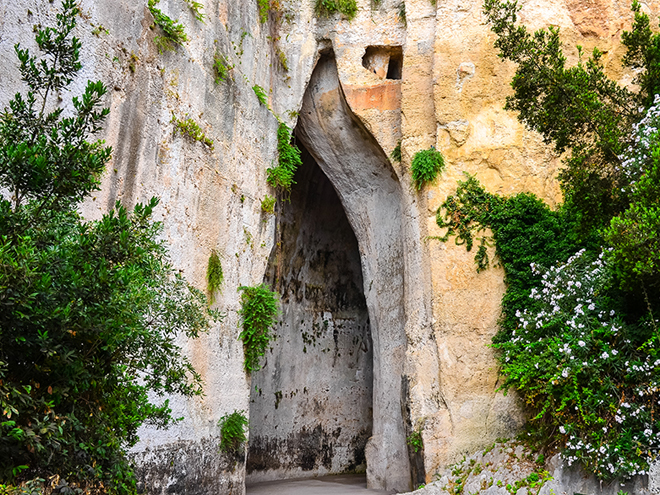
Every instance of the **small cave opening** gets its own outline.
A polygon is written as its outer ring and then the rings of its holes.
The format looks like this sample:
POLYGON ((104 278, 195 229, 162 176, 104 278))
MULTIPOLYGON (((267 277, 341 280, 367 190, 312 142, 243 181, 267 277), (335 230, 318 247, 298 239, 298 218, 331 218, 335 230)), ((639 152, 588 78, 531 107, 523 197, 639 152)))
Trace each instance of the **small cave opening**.
POLYGON ((399 80, 402 78, 403 60, 403 52, 401 46, 368 46, 365 51, 362 61, 363 67, 377 75, 380 79, 399 80))
POLYGON ((372 433, 373 411, 373 352, 368 310, 365 298, 360 254, 357 241, 335 189, 309 152, 299 142, 303 163, 296 172, 289 200, 279 202, 277 236, 264 281, 278 292, 281 300, 281 314, 274 331, 276 338, 267 352, 261 370, 251 373, 250 434, 247 463, 247 483, 345 473, 360 473, 366 470, 365 446, 372 433))

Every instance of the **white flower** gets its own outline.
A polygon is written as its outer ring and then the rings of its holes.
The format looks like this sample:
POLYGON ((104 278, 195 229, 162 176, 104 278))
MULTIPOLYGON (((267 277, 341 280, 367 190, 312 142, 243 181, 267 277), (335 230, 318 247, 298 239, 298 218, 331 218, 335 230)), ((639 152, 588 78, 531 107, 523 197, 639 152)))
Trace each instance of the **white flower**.
POLYGON ((601 355, 602 360, 603 359, 607 359, 609 358, 609 354, 607 352, 603 352, 601 355))
POLYGON ((567 378, 569 374, 569 372, 568 368, 564 368, 562 371, 562 376, 565 378, 567 378))
POLYGON ((586 343, 584 341, 580 340, 578 343, 579 346, 581 347, 585 347, 586 343))
POLYGON ((567 433, 566 432, 566 430, 564 426, 560 426, 559 429, 559 431, 563 434, 567 433))

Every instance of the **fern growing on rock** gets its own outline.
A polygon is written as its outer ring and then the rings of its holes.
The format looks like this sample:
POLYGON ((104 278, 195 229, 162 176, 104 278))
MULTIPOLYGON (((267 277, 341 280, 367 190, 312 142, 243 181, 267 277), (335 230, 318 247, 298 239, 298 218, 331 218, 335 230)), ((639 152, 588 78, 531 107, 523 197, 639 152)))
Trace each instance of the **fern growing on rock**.
POLYGON ((248 420, 245 415, 245 411, 239 411, 235 410, 233 413, 225 415, 218 421, 218 425, 221 431, 221 437, 220 450, 227 453, 238 452, 247 440, 246 431, 248 427, 248 420))
POLYGON ((208 261, 206 277, 209 303, 212 304, 215 300, 215 294, 219 291, 224 279, 224 274, 220 258, 218 254, 215 250, 212 250, 208 261))
POLYGON ((417 152, 414 157, 412 163, 412 176, 416 189, 420 190, 422 186, 435 180, 437 176, 444 168, 444 159, 441 153, 432 146, 430 149, 417 152))
POLYGON ((241 297, 241 308, 239 312, 242 319, 242 331, 239 337, 244 343, 244 367, 247 372, 255 371, 260 369, 259 360, 264 354, 272 338, 270 329, 275 322, 278 311, 278 304, 276 293, 270 290, 264 283, 255 287, 241 286, 238 290, 242 292, 241 297))
POLYGON ((302 164, 301 153, 300 149, 291 143, 291 131, 285 123, 280 122, 277 133, 278 143, 278 166, 276 167, 267 169, 267 183, 273 187, 280 187, 289 192, 291 187, 295 183, 293 179, 297 168, 302 164))
POLYGON ((154 40, 161 54, 166 51, 173 51, 177 45, 183 45, 188 39, 183 25, 177 20, 172 19, 156 7, 160 0, 148 0, 148 8, 154 18, 154 24, 162 30, 164 36, 156 36, 154 40))

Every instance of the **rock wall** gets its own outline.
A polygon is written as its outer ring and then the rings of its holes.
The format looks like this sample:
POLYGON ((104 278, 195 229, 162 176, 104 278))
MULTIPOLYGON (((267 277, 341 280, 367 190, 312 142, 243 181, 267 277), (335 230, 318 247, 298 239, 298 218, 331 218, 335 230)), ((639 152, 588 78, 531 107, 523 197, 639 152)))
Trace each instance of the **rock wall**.
MULTIPOLYGON (((268 189, 265 170, 276 160, 277 116, 294 128, 306 98, 297 133, 336 190, 358 244, 364 292, 373 340, 373 430, 365 451, 370 486, 404 491, 423 473, 427 479, 461 457, 515 432, 524 420, 514 396, 497 394, 498 376, 492 350, 486 346, 494 334, 504 287, 501 270, 492 269, 477 275, 471 255, 461 247, 426 239, 439 234, 434 213, 466 171, 476 175, 490 191, 508 194, 528 190, 556 205, 560 195, 554 177, 560 162, 536 135, 524 129, 503 107, 514 67, 499 60, 478 3, 461 0, 405 0, 406 24, 398 15, 401 0, 382 0, 376 9, 369 0, 358 0, 358 16, 351 22, 337 15, 317 20, 310 0, 281 0, 282 16, 272 15, 265 25, 259 22, 256 0, 202 0, 205 22, 196 21, 183 0, 161 0, 158 7, 183 23, 190 40, 173 52, 159 53, 153 39, 158 33, 145 1, 81 0, 82 13, 76 33, 83 41, 83 69, 71 92, 79 95, 87 79, 103 80, 110 89, 106 102, 112 111, 102 137, 115 149, 100 191, 84 204, 84 214, 95 219, 119 200, 129 206, 157 195, 162 199, 156 217, 163 221, 173 263, 201 289, 211 249, 220 252, 226 281, 215 305, 227 313, 224 320, 197 341, 180 341, 205 380, 205 397, 188 400, 172 397, 174 415, 186 418, 167 432, 145 428, 133 453, 139 465, 140 482, 148 493, 242 493, 245 476, 244 459, 229 458, 218 452, 218 418, 235 410, 250 411, 251 378, 243 373, 236 287, 262 283, 275 245, 277 218, 261 212, 260 203, 268 189), (444 153, 448 168, 437 183, 418 192, 412 187, 409 166, 415 152, 433 145, 444 153), (194 118, 214 144, 213 149, 174 133, 171 116, 194 118), (216 85, 212 67, 215 54, 225 55, 233 67, 229 79, 216 85), (406 446, 406 435, 419 428, 424 441, 422 468, 406 446), (402 139, 403 162, 391 164, 387 157, 402 139), (252 88, 256 84, 266 89, 268 106, 260 104, 252 88), (309 85, 316 66, 326 75, 309 85)), ((628 85, 633 75, 620 70, 620 33, 632 23, 627 0, 523 0, 522 21, 535 28, 558 24, 568 46, 601 47, 608 72, 628 85)), ((49 20, 58 4, 36 0, 0 1, 0 103, 4 106, 20 84, 13 44, 34 47, 32 26, 49 20)), ((642 7, 657 20, 658 2, 645 2, 642 7)), ((63 104, 70 110, 70 94, 63 94, 63 104)))

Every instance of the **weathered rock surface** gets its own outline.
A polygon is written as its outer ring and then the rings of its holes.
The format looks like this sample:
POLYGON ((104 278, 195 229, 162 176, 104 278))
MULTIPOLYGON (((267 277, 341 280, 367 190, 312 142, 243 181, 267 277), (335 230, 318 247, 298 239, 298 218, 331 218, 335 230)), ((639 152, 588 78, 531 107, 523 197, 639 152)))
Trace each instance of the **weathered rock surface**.
POLYGON ((649 487, 648 477, 638 477, 624 482, 616 481, 601 483, 592 475, 588 475, 578 468, 566 466, 557 454, 546 462, 537 463, 539 453, 534 453, 518 442, 496 443, 484 451, 470 456, 435 476, 437 480, 411 493, 418 495, 446 495, 460 493, 475 495, 579 495, 617 495, 621 494, 650 495, 657 492, 649 487))
MULTIPOLYGON (((266 170, 276 159, 277 116, 293 127, 337 193, 356 238, 373 348, 372 436, 365 448, 369 487, 406 491, 463 457, 517 431, 525 419, 514 396, 497 394, 498 376, 490 341, 495 332, 504 285, 501 271, 492 269, 477 275, 471 254, 462 247, 426 239, 439 234, 434 213, 466 171, 477 176, 490 191, 507 194, 530 190, 554 205, 560 198, 555 176, 559 161, 536 135, 526 130, 503 108, 514 66, 501 62, 492 46, 494 37, 483 23, 481 2, 406 0, 407 25, 398 16, 400 0, 383 0, 373 9, 370 0, 358 0, 358 16, 350 22, 338 15, 316 20, 312 0, 282 0, 282 17, 272 15, 265 25, 259 22, 256 0, 201 0, 206 20, 198 23, 183 0, 161 0, 158 7, 183 23, 190 40, 176 51, 159 54, 153 40, 158 33, 144 0, 81 0, 82 13, 76 33, 83 41, 83 69, 71 92, 79 95, 87 79, 103 80, 110 89, 106 102, 112 111, 102 137, 115 149, 100 191, 83 206, 84 215, 95 219, 119 200, 129 206, 157 194, 162 200, 156 214, 163 223, 173 262, 196 285, 202 289, 210 250, 220 252, 226 281, 215 305, 228 313, 225 319, 198 341, 180 341, 204 379, 206 396, 189 400, 172 397, 173 414, 186 419, 165 432, 144 427, 133 453, 139 464, 140 481, 148 493, 242 493, 245 474, 243 459, 233 462, 218 451, 218 419, 235 410, 250 411, 251 380, 243 371, 236 287, 263 282, 276 241, 277 219, 260 211, 261 199, 272 192, 266 182, 266 170), (414 153, 433 145, 443 153, 448 167, 438 182, 418 192, 412 187, 409 166, 414 153), (171 117, 191 116, 214 142, 213 149, 174 133, 171 117), (215 54, 224 54, 232 67, 229 80, 216 84, 212 67, 215 54), (414 430, 422 431, 423 453, 409 452, 405 438, 414 430), (387 157, 401 139, 403 162, 392 164, 387 157), (252 86, 265 87, 270 109, 258 102, 252 86), (280 52, 290 70, 283 69, 280 52)), ((621 70, 620 32, 632 24, 628 0, 524 0, 521 20, 534 28, 558 24, 568 47, 602 48, 607 71, 626 85, 633 75, 621 70)), ((32 26, 50 20, 58 4, 38 0, 0 1, 0 103, 3 107, 20 85, 13 44, 34 47, 32 26)), ((283 365, 269 361, 263 372, 283 373, 283 365)), ((642 4, 657 22, 658 1, 642 4)), ((569 48, 569 61, 575 62, 577 51, 569 48)), ((306 412, 302 421, 314 431, 306 412)), ((293 321, 283 322, 293 332, 293 321)))

